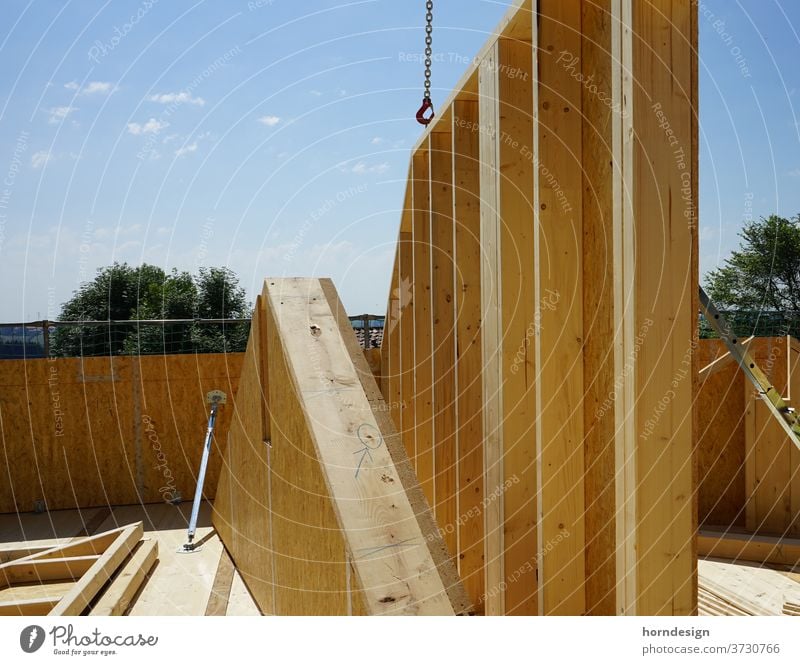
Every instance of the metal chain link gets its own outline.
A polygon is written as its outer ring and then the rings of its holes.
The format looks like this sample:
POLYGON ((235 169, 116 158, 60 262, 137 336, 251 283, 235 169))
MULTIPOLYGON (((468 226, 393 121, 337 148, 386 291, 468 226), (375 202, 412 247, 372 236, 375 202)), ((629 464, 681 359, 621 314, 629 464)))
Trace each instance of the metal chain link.
POLYGON ((425 69, 424 98, 430 101, 431 76, 432 54, 432 37, 433 5, 433 0, 426 0, 426 11, 425 64, 425 69))

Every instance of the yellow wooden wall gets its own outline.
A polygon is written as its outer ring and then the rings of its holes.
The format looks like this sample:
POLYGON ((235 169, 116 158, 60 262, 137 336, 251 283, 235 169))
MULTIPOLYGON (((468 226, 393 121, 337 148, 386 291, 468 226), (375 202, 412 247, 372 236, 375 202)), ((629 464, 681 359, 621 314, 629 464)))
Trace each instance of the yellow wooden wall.
MULTIPOLYGON (((709 369, 702 372, 698 400, 699 431, 698 436, 699 522, 710 526, 737 527, 759 534, 800 537, 800 452, 755 393, 752 385, 728 355, 721 340, 702 340, 700 347, 701 364, 709 369)), ((791 337, 755 338, 748 346, 750 353, 791 407, 800 400, 800 343, 791 337)))
MULTIPOLYGON (((178 491, 185 501, 193 497, 207 421, 206 392, 219 388, 232 397, 238 383, 243 354, 188 355, 0 360, 0 512, 32 511, 36 501, 43 500, 49 509, 59 509, 158 502, 172 499, 178 491)), ((219 445, 227 436, 233 406, 222 407, 216 430, 216 441, 205 486, 207 496, 212 499, 220 469, 219 445)))
POLYGON ((383 336, 381 386, 408 453, 473 604, 487 614, 692 614, 696 606, 694 417, 697 286, 697 10, 690 0, 517 0, 412 151, 383 336))

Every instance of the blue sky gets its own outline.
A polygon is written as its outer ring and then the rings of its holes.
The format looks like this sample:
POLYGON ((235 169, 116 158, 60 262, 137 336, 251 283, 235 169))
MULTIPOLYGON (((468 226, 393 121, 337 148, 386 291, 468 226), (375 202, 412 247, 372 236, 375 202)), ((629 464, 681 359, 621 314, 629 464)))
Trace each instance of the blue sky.
MULTIPOLYGON (((287 0, 163 0, 36 2, 4 0, 0 44, 0 279, 0 322, 56 318, 61 303, 99 267, 117 260, 194 270, 200 265, 229 265, 252 296, 265 275, 328 275, 334 277, 349 313, 384 312, 410 148, 421 130, 412 118, 420 100, 423 3, 391 0, 291 2, 287 0)), ((700 3, 701 55, 701 267, 704 272, 718 264, 737 243, 736 234, 745 216, 800 213, 800 137, 794 105, 800 85, 800 6, 784 0, 710 0, 700 3)), ((509 4, 484 0, 440 0, 436 3, 434 101, 444 99, 509 4)))

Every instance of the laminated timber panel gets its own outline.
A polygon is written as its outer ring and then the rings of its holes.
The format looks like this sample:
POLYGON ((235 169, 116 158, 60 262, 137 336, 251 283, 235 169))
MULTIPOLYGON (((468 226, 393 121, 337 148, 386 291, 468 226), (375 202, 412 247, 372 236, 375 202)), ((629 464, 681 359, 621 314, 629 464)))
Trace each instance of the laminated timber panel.
MULTIPOLYGON (((35 500, 44 500, 50 510, 166 501, 174 497, 176 490, 186 497, 193 492, 207 416, 204 392, 217 387, 231 394, 237 384, 243 354, 205 354, 142 357, 108 357, 10 360, 0 361, 0 478, 0 512, 32 511, 35 500)), ((224 440, 230 420, 230 411, 222 410, 217 426, 217 439, 224 440)), ((216 479, 221 460, 215 453, 210 461, 209 478, 216 479)))
MULTIPOLYGON (((497 60, 499 128, 499 190, 498 195, 500 235, 501 373, 502 405, 502 483, 500 487, 487 485, 488 492, 503 492, 503 558, 506 614, 529 615, 537 613, 536 571, 537 557, 535 402, 534 396, 535 372, 533 338, 536 332, 534 306, 534 170, 533 151, 534 84, 533 55, 530 37, 523 42, 521 33, 519 41, 503 37, 498 41, 497 60)), ((523 11, 520 26, 532 20, 531 13, 523 11)))
POLYGON ((595 88, 584 86, 582 91, 583 257, 583 279, 588 288, 583 288, 584 349, 584 491, 586 544, 585 551, 586 585, 586 614, 611 615, 615 614, 615 495, 614 422, 611 397, 614 393, 613 262, 613 163, 612 110, 606 100, 613 99, 611 55, 612 45, 611 0, 595 0, 582 3, 581 54, 558 53, 561 64, 592 79, 595 88))
MULTIPOLYGON (((455 332, 454 265, 453 174, 452 131, 431 133, 429 154, 430 162, 431 192, 430 202, 431 242, 432 330, 434 458, 434 497, 433 508, 437 521, 444 531, 444 538, 450 552, 455 556, 458 552, 457 513, 456 418, 455 332)), ((439 125, 451 129, 452 123, 443 123, 439 125)))
MULTIPOLYGON (((746 379, 726 350, 721 340, 700 340, 698 356, 702 371, 697 397, 698 424, 696 446, 696 455, 698 471, 698 514, 699 524, 745 528, 745 432, 746 396, 742 381, 746 379)), ((749 350, 758 359, 756 347, 750 345, 749 350)))
POLYGON ((413 392, 414 410, 415 464, 416 472, 429 503, 434 504, 434 451, 433 404, 433 364, 431 266, 431 243, 429 143, 412 155, 412 202, 413 318, 414 362, 412 369, 414 387, 413 392))
POLYGON ((484 555, 482 502, 484 497, 483 468, 481 318, 480 264, 481 260, 480 231, 479 133, 478 101, 457 99, 453 106, 453 165, 454 177, 453 196, 455 235, 456 372, 456 412, 458 519, 458 569, 465 588, 478 614, 482 614, 485 590, 483 569, 484 555))
POLYGON ((621 332, 622 347, 615 363, 619 372, 630 357, 633 369, 625 375, 621 401, 617 400, 618 435, 617 448, 617 522, 618 614, 683 615, 696 613, 696 568, 693 447, 694 348, 696 344, 697 242, 696 135, 695 92, 697 57, 694 51, 697 7, 688 0, 622 0, 614 6, 619 23, 621 63, 617 102, 622 110, 618 126, 620 182, 618 187, 619 215, 615 215, 615 279, 618 283, 615 324, 621 332))
POLYGON ((225 408, 233 410, 228 439, 221 444, 223 462, 215 497, 212 522, 263 614, 275 614, 274 583, 274 568, 271 524, 272 518, 269 431, 266 406, 267 382, 263 360, 266 356, 266 313, 262 296, 257 296, 256 303, 238 389, 234 397, 225 408))
POLYGON ((400 232, 398 249, 399 259, 399 311, 397 323, 400 351, 400 371, 399 375, 400 387, 400 431, 405 448, 415 470, 417 469, 416 442, 414 427, 415 421, 415 397, 414 374, 415 361, 414 338, 414 299, 413 276, 413 235, 410 228, 412 213, 410 200, 404 209, 403 217, 408 219, 409 230, 400 232))
MULTIPOLYGON (((447 587, 459 587, 456 580, 447 581, 432 552, 436 540, 431 519, 424 530, 409 495, 393 457, 402 454, 399 445, 387 441, 385 435, 396 439, 389 417, 377 418, 382 402, 375 380, 364 369, 363 356, 348 348, 348 340, 342 333, 338 302, 332 306, 322 282, 312 279, 267 280, 266 287, 270 397, 274 475, 279 475, 278 454, 290 455, 294 464, 281 466, 283 471, 291 474, 292 485, 279 491, 285 508, 298 511, 291 526, 285 511, 285 533, 279 536, 276 483, 272 487, 275 510, 273 517, 276 552, 276 587, 303 582, 317 592, 331 589, 313 605, 345 613, 334 605, 359 587, 364 611, 370 614, 452 614, 465 608, 455 608, 447 587), (298 561, 281 561, 281 554, 302 545, 298 561), (291 536, 299 545, 285 542, 291 536), (348 574, 351 563, 355 579, 348 574), (292 496, 303 490, 307 496, 292 496), (325 576, 315 574, 325 568, 325 576), (291 574, 284 579, 282 569, 291 574), (279 542, 285 551, 277 552, 279 542)), ((295 589, 278 590, 278 611, 296 613, 309 605, 282 607, 281 595, 298 596, 295 589)), ((404 459, 399 459, 399 466, 408 468, 404 459)))
POLYGON ((478 70, 479 108, 480 203, 481 293, 482 392, 484 401, 483 416, 483 484, 484 498, 494 491, 494 501, 484 501, 484 514, 485 614, 490 615, 505 615, 504 593, 503 494, 494 490, 501 487, 504 480, 502 440, 502 380, 500 274, 499 145, 495 138, 499 133, 499 102, 497 68, 499 59, 498 46, 496 41, 485 55, 478 70))
POLYGON ((584 508, 583 322, 582 205, 582 85, 558 60, 562 52, 577 54, 581 51, 581 2, 539 1, 538 45, 538 129, 536 149, 539 167, 536 172, 538 214, 536 218, 536 321, 540 329, 536 339, 536 406, 538 538, 540 556, 539 577, 539 613, 579 615, 585 613, 584 508))

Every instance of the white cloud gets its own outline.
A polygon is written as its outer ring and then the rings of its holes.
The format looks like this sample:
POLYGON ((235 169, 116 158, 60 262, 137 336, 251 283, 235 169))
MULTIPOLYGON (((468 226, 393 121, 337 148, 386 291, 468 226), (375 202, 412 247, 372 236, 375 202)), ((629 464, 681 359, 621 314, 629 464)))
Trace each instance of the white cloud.
POLYGON ((310 94, 317 97, 321 97, 323 93, 320 91, 314 89, 310 91, 310 94))
POLYGON ((156 102, 162 104, 190 104, 200 106, 205 105, 205 100, 201 97, 194 97, 191 92, 185 91, 181 91, 179 92, 174 92, 155 94, 148 97, 149 101, 156 102))
POLYGON ((272 115, 266 115, 258 118, 258 122, 259 122, 267 126, 272 127, 276 125, 281 121, 280 117, 272 115))
POLYGON ((52 159, 52 154, 48 151, 39 151, 34 153, 31 157, 31 166, 35 169, 39 169, 47 163, 52 159))
POLYGON ((794 177, 800 177, 800 168, 791 169, 788 173, 789 176, 794 177))
POLYGON ((381 174, 389 170, 390 166, 388 162, 383 162, 370 165, 363 161, 359 161, 352 165, 346 163, 342 163, 338 165, 339 170, 359 175, 363 175, 372 173, 381 174))
POLYGON ((180 148, 175 151, 175 156, 180 157, 197 151, 198 147, 198 143, 196 141, 191 144, 184 146, 180 148))
POLYGON ((376 146, 382 144, 385 140, 381 137, 377 137, 377 136, 371 140, 371 144, 376 146))
POLYGON ((56 107, 46 110, 49 116, 48 120, 49 124, 57 124, 61 122, 71 113, 77 110, 77 107, 67 106, 59 106, 61 107, 56 107))
POLYGON ((75 91, 80 91, 79 95, 85 95, 108 94, 114 91, 114 86, 111 82, 99 81, 91 81, 82 88, 76 81, 71 81, 63 86, 67 89, 75 91))
POLYGON ((162 130, 169 126, 169 123, 160 121, 154 118, 150 118, 148 121, 142 124, 138 123, 127 123, 127 129, 130 134, 136 135, 157 134, 162 130))

